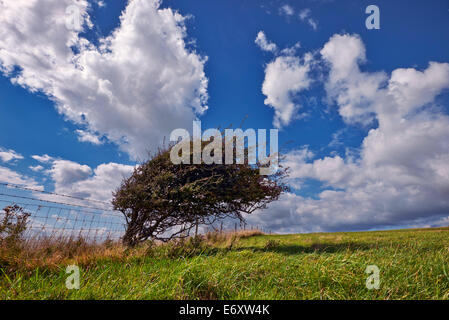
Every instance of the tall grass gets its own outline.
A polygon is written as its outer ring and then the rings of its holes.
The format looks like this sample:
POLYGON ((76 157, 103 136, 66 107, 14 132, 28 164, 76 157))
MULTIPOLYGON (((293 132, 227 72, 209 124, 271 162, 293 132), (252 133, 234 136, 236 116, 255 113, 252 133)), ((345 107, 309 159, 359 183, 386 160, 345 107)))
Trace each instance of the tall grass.
POLYGON ((108 241, 101 243, 93 243, 85 241, 84 238, 42 237, 25 240, 18 245, 13 247, 9 246, 0 246, 0 267, 4 273, 11 274, 20 271, 32 271, 38 268, 43 268, 53 270, 58 269, 60 265, 71 263, 86 265, 90 263, 94 263, 100 259, 107 259, 105 258, 115 259, 122 258, 126 250, 119 242, 108 241))

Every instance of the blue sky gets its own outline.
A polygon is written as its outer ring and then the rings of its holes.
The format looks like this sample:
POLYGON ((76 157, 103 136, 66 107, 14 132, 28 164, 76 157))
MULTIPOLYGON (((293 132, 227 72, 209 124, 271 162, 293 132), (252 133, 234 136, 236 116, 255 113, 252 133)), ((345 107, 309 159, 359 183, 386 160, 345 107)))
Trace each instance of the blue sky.
POLYGON ((279 145, 290 142, 284 149, 293 172, 290 182, 294 190, 267 210, 250 217, 250 222, 281 232, 332 231, 442 225, 449 225, 448 148, 449 132, 443 128, 448 120, 449 1, 176 1, 107 1, 35 0, 31 1, 4 1, 0 15, 0 67, 0 116, 2 120, 0 179, 4 182, 30 185, 52 191, 103 200, 109 200, 111 191, 141 158, 174 129, 185 126, 190 129, 193 118, 200 118, 204 129, 239 123, 248 115, 243 128, 280 129, 279 145), (367 30, 365 8, 372 3, 380 8, 380 30, 367 30), (67 8, 75 4, 79 9, 82 29, 66 29, 67 8), (268 51, 255 41, 259 34, 277 50, 268 51), (276 123, 276 110, 285 121, 276 123), (289 115, 288 104, 294 109, 289 115))

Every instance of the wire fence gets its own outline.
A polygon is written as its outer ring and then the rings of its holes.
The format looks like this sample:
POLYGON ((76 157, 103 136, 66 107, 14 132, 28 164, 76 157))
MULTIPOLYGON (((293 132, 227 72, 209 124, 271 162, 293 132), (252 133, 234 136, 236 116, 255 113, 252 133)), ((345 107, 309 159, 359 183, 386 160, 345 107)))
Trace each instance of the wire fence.
POLYGON ((205 228, 204 232, 217 232, 221 233, 226 232, 231 232, 252 231, 259 231, 265 234, 273 234, 272 230, 261 225, 258 225, 248 224, 245 222, 239 222, 225 221, 227 222, 222 222, 218 224, 209 226, 205 228))
MULTIPOLYGON (((107 240, 120 240, 124 234, 126 226, 124 217, 121 212, 113 210, 112 205, 108 202, 50 192, 34 188, 7 183, 0 183, 0 222, 5 212, 3 208, 18 205, 25 213, 29 214, 25 236, 30 239, 42 238, 61 239, 81 239, 91 242, 103 242, 107 240)), ((225 224, 221 223, 204 228, 200 233, 215 232, 235 232, 248 230, 258 230, 271 235, 271 231, 261 226, 227 221, 225 224)))
POLYGON ((3 216, 5 207, 17 205, 25 212, 29 214, 27 226, 25 234, 26 238, 82 238, 87 241, 94 242, 102 242, 108 240, 118 240, 123 236, 125 229, 125 222, 122 213, 113 210, 111 204, 107 202, 49 192, 28 187, 5 183, 0 183, 0 218, 3 216))

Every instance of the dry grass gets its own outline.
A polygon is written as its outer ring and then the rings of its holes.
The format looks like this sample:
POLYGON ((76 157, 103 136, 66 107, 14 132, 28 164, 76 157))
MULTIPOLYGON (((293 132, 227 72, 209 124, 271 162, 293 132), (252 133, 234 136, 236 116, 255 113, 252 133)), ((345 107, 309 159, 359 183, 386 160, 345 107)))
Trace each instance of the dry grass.
POLYGON ((209 232, 204 235, 205 239, 212 244, 219 244, 226 243, 232 239, 242 239, 254 236, 263 235, 265 234, 262 231, 258 230, 240 230, 238 231, 228 231, 218 232, 220 231, 209 232))
POLYGON ((115 259, 121 258, 125 256, 126 248, 118 242, 107 241, 103 243, 90 243, 81 238, 76 239, 70 238, 40 238, 27 240, 13 247, 7 246, 0 246, 0 268, 7 273, 12 273, 19 270, 24 271, 31 271, 38 268, 53 269, 57 269, 59 265, 70 263, 78 263, 81 265, 88 265, 102 259, 110 258, 115 259))
POLYGON ((81 238, 45 238, 31 239, 18 243, 13 246, 0 245, 0 268, 6 273, 11 274, 17 271, 32 271, 38 269, 45 269, 56 270, 60 265, 74 264, 83 266, 87 266, 95 263, 100 260, 111 259, 123 261, 130 259, 153 255, 155 251, 167 257, 171 257, 189 255, 198 251, 204 251, 207 246, 224 246, 230 248, 237 240, 259 235, 263 235, 263 232, 256 230, 244 230, 236 232, 211 232, 196 238, 192 237, 186 240, 173 240, 167 243, 155 242, 149 241, 131 249, 126 248, 121 242, 115 241, 106 241, 102 243, 96 243, 88 242, 81 238))

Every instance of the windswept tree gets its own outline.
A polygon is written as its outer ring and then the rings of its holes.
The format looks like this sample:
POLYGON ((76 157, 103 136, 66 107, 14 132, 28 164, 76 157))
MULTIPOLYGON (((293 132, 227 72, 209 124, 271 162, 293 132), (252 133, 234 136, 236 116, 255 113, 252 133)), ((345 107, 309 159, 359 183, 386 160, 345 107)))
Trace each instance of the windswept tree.
MULTIPOLYGON (((133 246, 148 239, 167 241, 174 238, 180 238, 189 236, 192 230, 199 225, 210 225, 220 219, 228 218, 235 218, 244 223, 243 213, 249 214, 258 209, 266 208, 267 204, 278 199, 281 194, 289 188, 283 182, 287 169, 278 164, 275 172, 269 175, 261 175, 259 171, 262 167, 261 163, 250 164, 247 157, 242 161, 235 161, 231 164, 225 164, 225 144, 220 142, 223 160, 219 163, 207 164, 203 162, 199 164, 174 164, 170 156, 176 146, 171 145, 161 150, 147 161, 136 167, 132 175, 122 181, 121 185, 114 193, 112 202, 115 209, 120 211, 124 214, 127 226, 123 241, 127 246, 133 246)), ((190 151, 188 159, 193 160, 193 152, 190 151)), ((248 155, 248 147, 245 147, 245 154, 248 155)), ((188 142, 189 148, 194 143, 188 142)), ((233 152, 234 161, 237 153, 233 152)), ((201 143, 204 151, 205 144, 201 143)))

